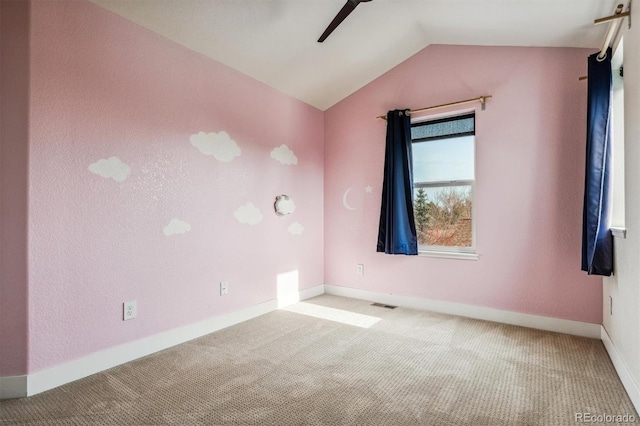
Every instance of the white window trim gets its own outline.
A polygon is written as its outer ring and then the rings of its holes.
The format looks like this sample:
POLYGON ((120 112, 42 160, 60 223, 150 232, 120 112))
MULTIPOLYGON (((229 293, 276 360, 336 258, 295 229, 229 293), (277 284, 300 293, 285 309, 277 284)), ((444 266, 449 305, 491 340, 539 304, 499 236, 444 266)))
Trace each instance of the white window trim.
POLYGON ((612 227, 611 226, 610 231, 613 237, 622 239, 626 239, 626 228, 618 227, 612 227))
POLYGON ((612 148, 613 160, 612 158, 611 185, 612 200, 611 209, 611 223, 615 225, 611 227, 611 234, 617 238, 626 238, 625 225, 625 187, 626 185, 624 177, 625 173, 625 154, 624 91, 625 91, 623 79, 619 73, 624 61, 624 41, 621 33, 614 44, 613 53, 611 60, 613 83, 613 89, 611 101, 612 137, 612 148))
POLYGON ((418 255, 422 257, 447 258, 451 259, 472 260, 479 260, 479 254, 472 252, 455 251, 433 250, 420 250, 419 248, 418 255))

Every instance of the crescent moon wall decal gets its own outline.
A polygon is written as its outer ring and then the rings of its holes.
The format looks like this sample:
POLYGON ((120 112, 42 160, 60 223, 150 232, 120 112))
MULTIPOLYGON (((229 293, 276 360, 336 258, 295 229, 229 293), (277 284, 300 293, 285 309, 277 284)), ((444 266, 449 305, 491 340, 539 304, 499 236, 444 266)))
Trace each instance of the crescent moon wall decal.
POLYGON ((347 199, 348 195, 352 188, 348 188, 345 192, 343 196, 343 204, 346 209, 351 210, 356 210, 356 208, 350 206, 347 199))

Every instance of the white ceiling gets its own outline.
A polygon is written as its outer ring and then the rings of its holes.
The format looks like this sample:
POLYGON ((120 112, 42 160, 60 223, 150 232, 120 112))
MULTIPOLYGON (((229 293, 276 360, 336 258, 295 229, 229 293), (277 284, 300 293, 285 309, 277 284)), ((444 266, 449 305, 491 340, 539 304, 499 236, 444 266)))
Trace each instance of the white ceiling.
POLYGON ((600 48, 606 31, 606 25, 593 26, 594 19, 612 14, 618 0, 376 0, 360 4, 322 45, 316 41, 347 0, 91 0, 92 2, 195 51, 199 52, 320 109, 325 110, 430 44, 572 47, 600 48))

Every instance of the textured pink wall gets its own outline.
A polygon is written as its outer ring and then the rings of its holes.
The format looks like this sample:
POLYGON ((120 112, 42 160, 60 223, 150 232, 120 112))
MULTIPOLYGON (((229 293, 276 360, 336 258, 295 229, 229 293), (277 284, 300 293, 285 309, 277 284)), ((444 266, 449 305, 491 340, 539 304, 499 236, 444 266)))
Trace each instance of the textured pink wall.
POLYGON ((29 221, 30 303, 30 372, 158 332, 275 299, 277 274, 298 270, 300 290, 323 283, 323 113, 89 3, 73 1, 35 2, 32 6, 32 53, 29 221), (228 163, 203 154, 189 142, 192 134, 224 131, 239 144, 242 154, 228 163), (115 155, 132 169, 127 179, 121 182, 91 173, 88 165, 115 155), (233 215, 237 208, 250 201, 261 210, 264 219, 256 225, 240 224, 233 215), (291 216, 277 217, 273 211, 274 196, 285 193, 293 197, 297 208, 291 216), (298 165, 284 165, 269 157, 272 149, 284 143, 297 155, 298 165), (174 217, 190 223, 191 231, 166 237, 162 230, 174 217), (122 322, 122 302, 135 299, 138 304, 138 319, 122 322), (302 235, 293 235, 286 230, 294 220, 305 226, 302 235), (229 296, 219 297, 218 281, 229 281, 229 296))
POLYGON ((601 278, 586 276, 580 269, 580 252, 585 130, 586 86, 576 78, 584 74, 588 50, 565 49, 476 47, 434 45, 427 48, 325 112, 325 283, 381 292, 434 299, 595 323, 601 323, 601 278), (385 123, 374 118, 394 108, 416 108, 484 95, 493 95, 485 111, 477 111, 475 208, 476 212, 478 261, 382 255, 375 252, 380 203, 384 154, 385 123), (350 186, 349 203, 358 210, 348 211, 342 205, 342 195, 350 186), (365 263, 365 276, 356 276, 356 263, 365 263), (368 184, 374 187, 372 195, 363 190, 368 184))
POLYGON ((0 1, 0 114, 1 119, 0 126, 0 376, 24 375, 27 368, 28 340, 27 234, 28 192, 28 170, 29 52, 29 3, 0 1))

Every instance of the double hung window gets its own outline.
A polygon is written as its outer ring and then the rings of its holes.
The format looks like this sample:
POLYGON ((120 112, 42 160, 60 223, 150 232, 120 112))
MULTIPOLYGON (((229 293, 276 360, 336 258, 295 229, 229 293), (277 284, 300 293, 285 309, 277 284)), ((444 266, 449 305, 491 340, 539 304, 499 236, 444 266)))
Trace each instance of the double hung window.
POLYGON ((413 122, 411 130, 413 154, 414 210, 420 252, 475 253, 475 223, 473 219, 475 171, 475 113, 461 115, 431 120, 413 122))

